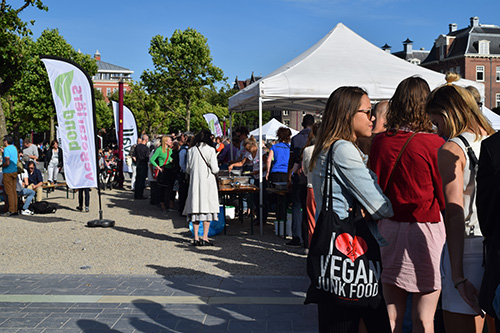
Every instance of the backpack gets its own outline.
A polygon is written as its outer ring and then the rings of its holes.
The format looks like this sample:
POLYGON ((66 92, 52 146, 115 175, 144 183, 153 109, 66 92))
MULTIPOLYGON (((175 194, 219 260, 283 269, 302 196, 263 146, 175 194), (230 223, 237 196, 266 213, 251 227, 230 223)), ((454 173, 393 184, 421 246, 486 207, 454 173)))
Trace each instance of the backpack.
POLYGON ((35 213, 36 214, 42 214, 55 213, 57 209, 57 205, 55 204, 50 203, 46 201, 41 201, 39 202, 34 202, 30 205, 29 209, 35 213))

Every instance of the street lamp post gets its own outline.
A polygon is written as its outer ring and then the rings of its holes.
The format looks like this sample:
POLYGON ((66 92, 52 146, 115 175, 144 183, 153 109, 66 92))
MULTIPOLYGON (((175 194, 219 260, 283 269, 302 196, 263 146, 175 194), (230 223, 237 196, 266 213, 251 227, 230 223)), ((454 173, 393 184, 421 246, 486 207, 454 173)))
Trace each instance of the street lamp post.
POLYGON ((124 80, 123 76, 119 80, 119 95, 118 130, 118 142, 119 158, 118 169, 119 173, 118 178, 118 188, 123 188, 124 177, 123 174, 123 163, 124 159, 123 152, 123 92, 124 80))

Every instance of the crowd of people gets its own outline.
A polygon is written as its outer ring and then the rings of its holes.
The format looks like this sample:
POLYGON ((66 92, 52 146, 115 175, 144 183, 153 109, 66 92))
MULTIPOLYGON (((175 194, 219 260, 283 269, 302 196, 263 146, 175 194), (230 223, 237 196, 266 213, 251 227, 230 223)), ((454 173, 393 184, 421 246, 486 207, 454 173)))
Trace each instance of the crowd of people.
POLYGON ((500 140, 482 113, 473 88, 463 88, 453 83, 460 77, 450 72, 447 76, 448 83, 431 91, 426 81, 418 77, 410 77, 400 83, 391 99, 382 106, 384 115, 377 120, 366 91, 356 87, 341 87, 334 91, 327 103, 310 158, 304 152, 304 161, 311 161, 307 168, 312 175, 312 184, 317 212, 321 212, 323 200, 323 186, 326 178, 331 182, 331 207, 340 219, 347 218, 357 204, 361 205, 364 218, 379 247, 382 265, 381 281, 384 299, 377 305, 355 311, 329 302, 318 303, 319 332, 402 332, 407 305, 411 303, 411 317, 413 332, 434 332, 435 314, 440 299, 445 332, 482 332, 484 324, 488 323, 488 333, 499 327, 496 290, 500 283, 499 254, 497 242, 491 240, 498 235, 495 207, 499 200, 498 159, 500 140), (325 178, 326 163, 332 163, 332 177, 325 178), (381 120, 385 123, 382 132, 376 128, 381 120), (331 161, 327 161, 327 154, 332 146, 331 161))
MULTIPOLYGON (((330 94, 320 123, 310 115, 304 115, 301 132, 292 137, 289 127, 279 128, 274 142, 258 142, 245 127, 235 128, 230 142, 226 137, 215 137, 207 130, 157 136, 151 139, 144 133, 131 148, 127 158, 131 171, 131 184, 135 200, 147 199, 144 194, 147 183, 150 188, 149 203, 170 214, 175 211, 193 224, 194 234, 193 246, 210 246, 214 244, 208 237, 210 223, 219 219, 219 200, 217 178, 218 170, 238 170, 251 176, 253 185, 264 187, 264 203, 260 208, 257 194, 254 200, 243 199, 243 213, 267 220, 268 213, 277 210, 275 197, 265 189, 281 183, 288 184, 288 204, 292 212, 292 238, 286 245, 310 248, 316 224, 325 202, 341 221, 359 211, 377 245, 383 267, 380 278, 383 297, 381 301, 357 311, 327 302, 318 303, 319 332, 402 332, 407 305, 411 303, 411 319, 414 332, 434 332, 435 314, 440 301, 446 332, 481 332, 486 321, 490 333, 500 328, 498 318, 500 299, 500 253, 496 240, 500 232, 497 222, 496 206, 500 197, 500 139, 481 112, 479 93, 472 87, 463 88, 454 83, 460 77, 450 72, 446 84, 431 91, 426 81, 419 77, 410 77, 402 81, 389 101, 382 101, 373 106, 366 91, 358 87, 340 87, 330 94), (263 165, 263 181, 259 177, 261 160, 263 165), (197 235, 201 224, 204 234, 197 235)), ((50 184, 54 184, 61 169, 63 156, 57 141, 53 141, 41 157, 36 146, 26 139, 21 155, 13 144, 13 137, 5 136, 2 150, 3 186, 8 208, 7 216, 18 214, 17 194, 27 196, 20 213, 30 215, 29 205, 33 199, 41 201, 43 178, 35 163, 43 160, 50 184), (24 167, 19 171, 19 160, 24 167)), ((89 189, 80 192, 78 211, 89 210, 89 189)), ((101 152, 103 166, 116 157, 112 150, 101 152)))
POLYGON ((3 148, 0 148, 2 155, 2 172, 0 175, 0 188, 3 192, 3 200, 6 202, 4 216, 16 216, 19 212, 23 215, 34 215, 31 203, 42 201, 44 183, 41 168, 45 168, 48 173, 48 180, 47 185, 52 186, 57 182, 57 178, 63 164, 62 158, 62 152, 55 139, 50 145, 38 145, 33 144, 30 138, 23 139, 21 146, 24 148, 19 150, 14 144, 14 140, 12 136, 8 135, 3 138, 3 148), (17 207, 21 201, 23 207, 17 207), (20 198, 25 200, 19 201, 20 198))

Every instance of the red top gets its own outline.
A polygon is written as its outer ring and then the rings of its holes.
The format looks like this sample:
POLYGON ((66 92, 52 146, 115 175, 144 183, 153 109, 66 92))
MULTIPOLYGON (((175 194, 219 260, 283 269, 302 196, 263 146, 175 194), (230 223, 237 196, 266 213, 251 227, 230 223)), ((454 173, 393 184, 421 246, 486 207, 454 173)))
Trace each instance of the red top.
POLYGON ((436 134, 422 133, 417 133, 411 140, 403 152, 394 172, 392 182, 387 189, 387 183, 398 155, 406 141, 414 132, 399 131, 381 133, 374 138, 370 155, 370 167, 378 175, 378 182, 384 193, 390 200, 393 207, 394 215, 391 220, 403 222, 440 222, 440 211, 444 209, 444 198, 441 177, 438 170, 437 161, 437 150, 446 142, 436 134))

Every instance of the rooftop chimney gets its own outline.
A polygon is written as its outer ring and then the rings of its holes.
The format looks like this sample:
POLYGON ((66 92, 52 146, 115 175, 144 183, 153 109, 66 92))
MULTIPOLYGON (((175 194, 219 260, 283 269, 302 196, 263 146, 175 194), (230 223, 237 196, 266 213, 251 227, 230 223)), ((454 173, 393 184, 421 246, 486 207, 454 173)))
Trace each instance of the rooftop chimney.
POLYGON ((408 37, 403 43, 404 46, 404 50, 405 54, 409 54, 413 52, 412 48, 413 46, 413 41, 411 41, 408 37))
POLYGON ((456 23, 452 23, 450 24, 449 25, 449 33, 451 33, 457 31, 457 25, 456 23))
POLYGON ((478 27, 479 25, 479 17, 475 16, 476 17, 471 17, 470 20, 470 27, 478 27))
POLYGON ((99 60, 101 60, 101 56, 98 50, 97 49, 94 55, 94 59, 101 61, 99 60))
POLYGON ((381 47, 382 49, 383 50, 388 53, 391 53, 391 46, 386 43, 385 45, 381 47))

